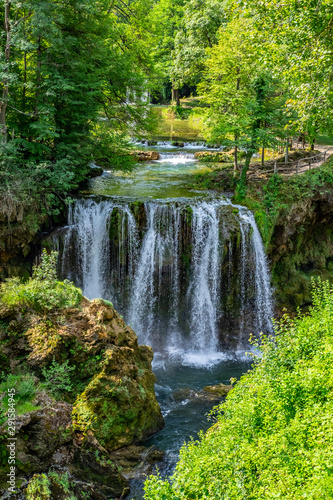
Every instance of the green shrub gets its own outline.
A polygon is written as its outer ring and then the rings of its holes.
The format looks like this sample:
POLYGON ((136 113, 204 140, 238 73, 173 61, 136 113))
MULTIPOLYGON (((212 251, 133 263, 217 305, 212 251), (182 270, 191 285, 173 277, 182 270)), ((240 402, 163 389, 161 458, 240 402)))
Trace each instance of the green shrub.
POLYGON ((76 368, 68 366, 68 360, 61 364, 60 364, 53 360, 52 364, 48 368, 44 368, 42 371, 43 376, 45 380, 43 384, 47 390, 51 391, 53 395, 57 398, 61 398, 64 394, 72 391, 73 387, 71 380, 71 374, 76 368))
POLYGON ((145 484, 145 500, 216 499, 240 500, 251 499, 262 500, 279 498, 284 500, 323 499, 333 498, 333 292, 328 282, 320 282, 313 288, 313 306, 308 315, 299 316, 295 319, 284 317, 276 328, 276 337, 262 338, 260 349, 262 357, 254 357, 254 369, 242 377, 220 408, 216 423, 197 441, 191 441, 182 448, 176 470, 170 481, 152 477, 145 484))
POLYGON ((33 277, 24 283, 18 278, 10 278, 0 285, 0 300, 10 306, 30 307, 38 311, 42 311, 46 312, 50 310, 77 306, 80 302, 82 298, 82 292, 72 283, 66 280, 61 282, 57 280, 56 272, 57 252, 53 252, 49 255, 44 248, 40 266, 34 268, 33 277))
POLYGON ((32 403, 35 397, 37 389, 37 379, 32 374, 28 373, 23 375, 17 375, 9 374, 0 385, 0 394, 6 394, 2 401, 4 409, 8 410, 8 403, 6 395, 10 389, 15 389, 14 400, 15 398, 15 410, 17 414, 21 414, 38 409, 38 407, 32 403))

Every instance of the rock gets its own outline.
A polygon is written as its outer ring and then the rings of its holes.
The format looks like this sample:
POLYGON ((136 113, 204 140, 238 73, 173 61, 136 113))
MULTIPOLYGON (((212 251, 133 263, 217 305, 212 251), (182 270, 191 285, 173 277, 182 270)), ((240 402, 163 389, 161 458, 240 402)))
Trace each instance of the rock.
MULTIPOLYGON (((19 463, 19 471, 28 474, 35 472, 41 472, 51 465, 53 455, 58 449, 71 442, 73 434, 72 429, 72 405, 64 402, 55 401, 45 393, 39 393, 34 403, 40 407, 40 409, 16 416, 15 436, 16 438, 16 457, 19 463)), ((7 422, 0 429, 0 435, 6 433, 7 422)))
POLYGON ((97 177, 103 174, 104 171, 103 168, 94 164, 92 164, 91 166, 90 164, 90 169, 88 175, 91 178, 97 177))
POLYGON ((230 391, 233 387, 232 385, 226 385, 222 383, 216 385, 206 386, 204 387, 202 392, 208 396, 210 397, 210 396, 218 398, 226 396, 230 391))
POLYGON ((184 142, 172 141, 171 144, 171 146, 178 147, 184 147, 184 142))
POLYGON ((219 162, 229 163, 233 162, 233 157, 231 153, 206 151, 199 151, 194 154, 196 159, 207 162, 216 162, 221 163, 219 162))
POLYGON ((148 140, 147 143, 148 146, 157 146, 157 141, 153 140, 148 140))
POLYGON ((160 157, 159 153, 156 151, 145 151, 137 150, 135 151, 131 151, 130 154, 131 155, 135 157, 139 162, 144 161, 149 161, 158 160, 160 157))
POLYGON ((189 388, 183 388, 176 391, 172 394, 173 399, 177 402, 188 400, 201 402, 202 401, 217 401, 226 396, 233 386, 231 385, 226 385, 221 383, 217 385, 209 386, 204 387, 201 391, 195 391, 189 388))
POLYGON ((158 462, 162 461, 166 453, 157 449, 153 446, 150 447, 131 445, 129 446, 118 450, 111 453, 110 455, 115 462, 121 467, 122 473, 127 479, 131 479, 144 476, 152 473, 154 465, 158 462))
POLYGON ((73 428, 85 433, 90 428, 101 444, 109 450, 116 449, 131 444, 134 440, 139 441, 159 430, 163 427, 163 418, 158 404, 155 398, 154 389, 155 376, 151 371, 152 350, 145 345, 136 349, 128 347, 115 347, 108 349, 105 353, 103 370, 97 374, 76 401, 73 410, 73 428))
MULTIPOLYGON (((50 467, 59 467, 66 471, 74 481, 70 491, 76 493, 78 480, 84 492, 89 493, 89 497, 104 500, 115 497, 123 498, 128 490, 128 481, 119 471, 116 456, 112 456, 111 452, 145 438, 163 427, 164 421, 154 393, 155 375, 151 372, 152 351, 150 347, 138 345, 137 336, 114 309, 110 302, 99 299, 92 301, 83 298, 80 307, 49 312, 47 317, 29 309, 23 314, 17 307, 0 306, 0 358, 3 362, 2 369, 6 372, 15 369, 18 374, 27 368, 35 374, 35 380, 42 376, 42 368, 49 368, 54 359, 59 364, 67 363, 74 370, 71 374, 73 388, 63 395, 66 401, 57 401, 45 392, 38 392, 33 404, 39 408, 17 416, 16 430, 18 463, 16 472, 25 478, 34 474, 38 475, 32 480, 43 489, 43 482, 53 492, 53 481, 50 467)), ((154 453, 143 447, 135 466, 142 462, 147 471, 151 460, 159 459, 158 452, 154 453)), ((8 471, 4 470, 0 472, 0 483, 5 481, 2 475, 8 471)), ((0 430, 0 434, 5 432, 7 427, 5 423, 0 430)), ((51 498, 64 498, 55 494, 51 498)))

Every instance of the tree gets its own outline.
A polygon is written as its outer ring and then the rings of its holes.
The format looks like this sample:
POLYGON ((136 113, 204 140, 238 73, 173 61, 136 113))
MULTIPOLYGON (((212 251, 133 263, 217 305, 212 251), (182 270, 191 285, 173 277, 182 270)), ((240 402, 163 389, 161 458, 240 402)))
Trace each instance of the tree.
POLYGON ((241 185, 244 186, 247 172, 252 155, 256 152, 260 146, 265 147, 276 145, 277 137, 283 135, 282 131, 286 122, 284 107, 286 100, 286 94, 279 85, 279 81, 272 76, 269 70, 262 65, 256 49, 261 36, 254 26, 251 19, 236 18, 220 28, 218 44, 207 50, 208 56, 206 63, 206 70, 204 79, 199 86, 203 100, 210 105, 207 114, 210 129, 211 139, 226 145, 235 147, 234 170, 238 169, 238 152, 239 148, 246 150, 245 163, 242 170, 241 185))
POLYGON ((205 66, 205 61, 207 57, 207 48, 212 48, 218 42, 218 30, 227 20, 224 5, 222 2, 215 0, 191 0, 184 6, 184 14, 179 24, 179 28, 175 35, 174 62, 173 60, 172 74, 179 85, 187 84, 196 85, 200 82, 205 66))
POLYGON ((300 132, 308 135, 313 145, 315 137, 320 130, 333 131, 333 71, 332 30, 333 6, 331 0, 300 0, 296 2, 281 2, 277 0, 251 1, 232 2, 239 15, 245 15, 253 19, 256 25, 270 42, 270 50, 262 57, 272 66, 289 89, 290 95, 288 103, 289 108, 293 110, 293 126, 300 132))
POLYGON ((123 143, 123 136, 137 130, 141 132, 147 129, 150 121, 147 104, 141 97, 147 89, 147 77, 154 71, 149 49, 150 39, 147 28, 151 4, 142 0, 110 3, 106 0, 28 0, 21 2, 14 0, 6 0, 0 14, 0 21, 4 27, 0 33, 2 50, 0 61, 0 126, 2 138, 0 172, 0 189, 3 210, 12 214, 20 214, 22 210, 49 211, 61 194, 76 187, 85 176, 92 161, 102 161, 113 167, 112 156, 118 145, 123 143), (131 103, 127 102, 129 90, 136 95, 131 103), (106 118, 106 123, 101 126, 101 118, 106 118), (38 207, 34 206, 35 199, 38 207))

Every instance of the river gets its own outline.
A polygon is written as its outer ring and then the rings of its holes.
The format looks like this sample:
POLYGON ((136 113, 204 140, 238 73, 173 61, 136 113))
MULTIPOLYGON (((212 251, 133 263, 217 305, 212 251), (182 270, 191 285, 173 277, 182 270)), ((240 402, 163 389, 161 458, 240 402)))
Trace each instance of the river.
MULTIPOLYGON (((250 359, 245 353, 249 348, 247 340, 251 332, 270 331, 273 306, 268 265, 260 235, 253 216, 246 208, 233 204, 228 196, 189 188, 191 177, 210 169, 194 159, 195 150, 204 150, 202 145, 190 143, 181 148, 173 147, 168 143, 160 143, 153 148, 160 153, 160 160, 140 164, 129 173, 105 171, 102 176, 91 180, 82 197, 75 202, 70 209, 68 226, 54 236, 60 255, 59 264, 62 277, 72 279, 89 299, 100 297, 110 300, 136 332, 140 343, 152 345, 154 352, 153 369, 156 375, 156 394, 165 418, 165 428, 146 442, 167 452, 165 458, 159 466, 163 475, 172 473, 181 445, 191 437, 196 438, 199 431, 207 429, 211 423, 206 416, 213 404, 189 397, 181 389, 201 390, 204 386, 222 382, 228 384, 231 377, 239 378, 250 366, 250 359)), ((142 480, 132 481, 131 499, 142 499, 142 480)))

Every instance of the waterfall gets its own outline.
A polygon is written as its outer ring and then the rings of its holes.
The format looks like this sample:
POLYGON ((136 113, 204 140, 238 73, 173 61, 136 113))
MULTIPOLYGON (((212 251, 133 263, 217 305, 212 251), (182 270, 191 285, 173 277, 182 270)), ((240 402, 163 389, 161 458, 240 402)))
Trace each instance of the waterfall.
POLYGON ((270 332, 273 310, 268 263, 260 235, 252 213, 244 207, 234 205, 226 198, 198 199, 183 199, 164 201, 131 201, 112 198, 103 201, 93 198, 76 200, 69 211, 69 226, 60 251, 60 265, 62 277, 71 279, 82 288, 84 295, 91 299, 101 297, 111 300, 117 309, 138 334, 140 342, 150 344, 157 352, 186 353, 190 359, 196 356, 214 357, 219 351, 221 346, 238 346, 246 341, 250 333, 270 332))

